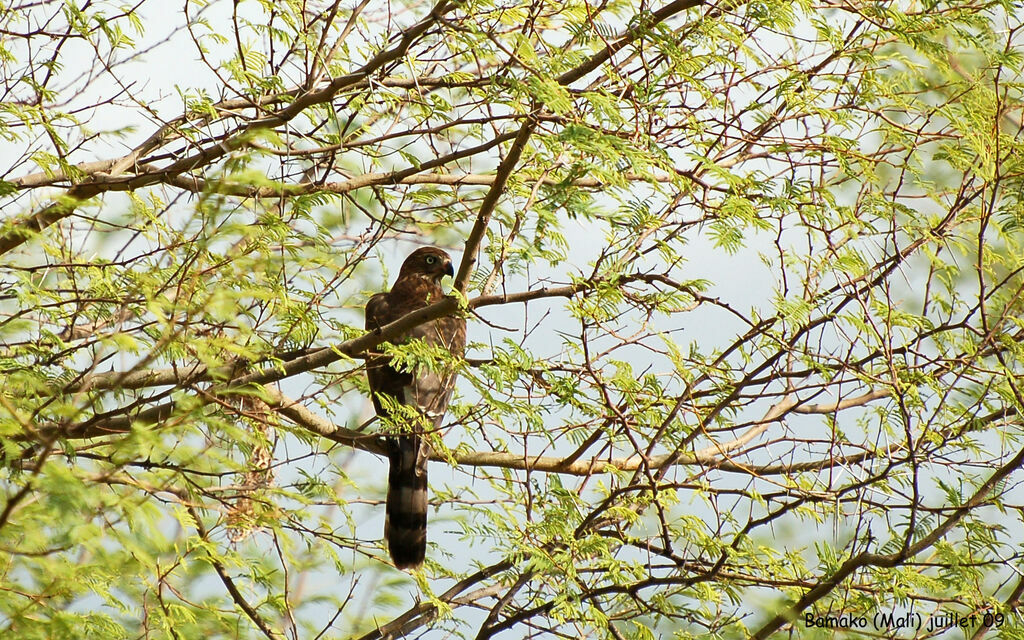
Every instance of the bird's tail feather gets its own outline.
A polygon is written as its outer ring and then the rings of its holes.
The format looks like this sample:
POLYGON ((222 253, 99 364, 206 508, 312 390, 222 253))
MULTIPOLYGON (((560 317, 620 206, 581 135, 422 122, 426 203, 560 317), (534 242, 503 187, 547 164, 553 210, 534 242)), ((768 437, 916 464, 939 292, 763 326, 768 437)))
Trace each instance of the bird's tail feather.
POLYGON ((421 453, 422 441, 419 436, 399 436, 389 440, 390 467, 386 507, 385 534, 390 554, 395 566, 401 569, 419 566, 424 561, 426 546, 427 507, 427 488, 426 457, 421 453))

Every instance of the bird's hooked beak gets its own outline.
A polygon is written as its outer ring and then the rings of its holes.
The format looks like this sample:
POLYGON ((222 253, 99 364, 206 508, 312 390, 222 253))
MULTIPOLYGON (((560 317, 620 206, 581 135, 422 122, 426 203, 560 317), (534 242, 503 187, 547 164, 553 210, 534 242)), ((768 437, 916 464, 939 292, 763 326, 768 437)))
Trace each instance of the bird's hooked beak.
POLYGON ((445 260, 443 267, 443 273, 449 276, 454 277, 455 273, 453 265, 450 260, 445 260))

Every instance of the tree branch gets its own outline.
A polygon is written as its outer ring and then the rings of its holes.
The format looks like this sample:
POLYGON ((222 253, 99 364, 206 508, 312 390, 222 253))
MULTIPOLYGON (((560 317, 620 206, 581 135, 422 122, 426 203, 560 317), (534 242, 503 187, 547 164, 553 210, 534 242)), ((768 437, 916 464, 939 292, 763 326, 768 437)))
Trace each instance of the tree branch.
MULTIPOLYGON (((249 381, 263 383, 275 381, 333 363, 345 357, 354 357, 396 337, 420 324, 454 313, 457 309, 454 300, 450 298, 416 311, 378 330, 370 331, 357 338, 328 347, 319 348, 265 370, 258 378, 249 381)), ((154 370, 100 373, 89 375, 76 384, 63 389, 64 392, 81 392, 105 389, 134 389, 170 385, 185 385, 230 378, 240 365, 236 362, 212 370, 198 362, 194 364, 154 370)), ((480 296, 469 301, 466 308, 473 309, 502 304, 523 303, 546 298, 570 297, 599 285, 602 280, 592 280, 554 287, 544 287, 516 293, 480 296)), ((619 284, 648 280, 647 274, 635 274, 618 279, 619 284)))
MULTIPOLYGON (((212 565, 231 596, 232 600, 259 629, 266 637, 271 639, 284 638, 283 634, 273 631, 259 613, 246 600, 228 574, 222 563, 211 554, 207 553, 206 558, 212 565)), ((209 542, 208 533, 203 526, 198 513, 191 505, 185 505, 193 519, 200 537, 209 542)))
POLYGON ((537 125, 537 120, 531 115, 519 130, 508 153, 498 166, 494 179, 481 205, 472 229, 465 243, 463 258, 455 278, 454 288, 463 295, 467 290, 469 279, 472 274, 477 261, 476 256, 492 214, 503 192, 508 179, 518 163, 528 140, 537 125))
POLYGON ((457 3, 441 0, 432 9, 428 16, 402 33, 398 44, 379 53, 353 73, 335 78, 323 88, 298 94, 294 101, 276 113, 253 120, 223 140, 218 140, 196 153, 181 159, 160 170, 131 177, 121 181, 110 181, 109 177, 117 175, 136 163, 141 156, 161 145, 170 128, 162 127, 134 151, 115 163, 107 180, 90 179, 72 187, 55 201, 37 213, 14 223, 13 229, 0 237, 0 255, 13 250, 37 233, 72 214, 83 201, 122 185, 124 190, 151 185, 171 178, 217 159, 243 144, 253 131, 274 127, 289 122, 308 107, 329 101, 339 92, 368 78, 381 67, 402 57, 413 42, 446 13, 454 9, 457 3))
POLYGON ((994 489, 1014 471, 1024 465, 1024 448, 1008 462, 993 473, 966 502, 958 507, 936 528, 905 549, 891 554, 878 554, 865 551, 850 558, 832 575, 819 582, 790 607, 775 616, 750 637, 754 640, 765 640, 786 624, 796 619, 802 611, 822 598, 856 571, 870 566, 885 567, 894 567, 928 549, 944 536, 965 516, 987 499, 994 489))
MULTIPOLYGON (((437 617, 437 606, 430 602, 419 602, 404 613, 385 624, 362 636, 357 640, 387 640, 404 636, 413 630, 430 622, 437 617)), ((470 604, 476 599, 465 597, 456 602, 456 596, 472 586, 511 568, 513 563, 507 559, 480 570, 460 581, 438 597, 439 601, 462 606, 470 604)), ((480 598, 488 595, 487 590, 479 590, 475 592, 480 598)))

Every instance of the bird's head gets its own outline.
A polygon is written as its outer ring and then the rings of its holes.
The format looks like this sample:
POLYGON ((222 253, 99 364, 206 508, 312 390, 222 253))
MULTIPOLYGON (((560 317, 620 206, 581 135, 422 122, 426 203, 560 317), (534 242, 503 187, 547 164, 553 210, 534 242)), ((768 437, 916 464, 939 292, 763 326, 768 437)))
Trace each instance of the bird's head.
POLYGON ((454 276, 454 270, 451 258, 445 251, 435 247, 423 247, 415 251, 407 257, 401 268, 399 279, 413 275, 426 278, 438 283, 445 275, 454 276))

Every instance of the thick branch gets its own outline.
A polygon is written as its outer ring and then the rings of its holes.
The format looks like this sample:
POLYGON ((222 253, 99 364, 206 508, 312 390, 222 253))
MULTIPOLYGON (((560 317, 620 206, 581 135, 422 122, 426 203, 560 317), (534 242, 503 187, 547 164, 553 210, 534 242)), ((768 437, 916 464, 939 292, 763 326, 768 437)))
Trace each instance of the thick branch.
MULTIPOLYGON (((645 460, 639 456, 620 458, 593 459, 581 461, 576 457, 530 456, 516 453, 487 451, 453 451, 443 454, 432 452, 430 457, 432 461, 449 463, 453 461, 460 466, 491 467, 582 476, 623 471, 634 471, 641 468, 657 469, 665 466, 698 464, 706 468, 716 468, 724 471, 759 476, 791 474, 857 464, 891 452, 868 452, 847 456, 836 456, 795 464, 784 464, 760 466, 739 464, 724 458, 723 449, 728 449, 728 445, 713 445, 691 454, 678 455, 668 454, 645 460)), ((272 388, 262 387, 263 396, 267 403, 295 424, 336 442, 383 456, 387 455, 386 447, 377 435, 357 432, 337 426, 272 388)))
MULTIPOLYGON (((324 192, 342 194, 370 186, 430 184, 452 186, 492 186, 499 176, 488 174, 450 174, 424 173, 405 175, 409 170, 388 173, 368 173, 347 180, 320 184, 309 182, 256 187, 242 184, 219 183, 212 189, 220 194, 248 198, 275 198, 324 192)), ((196 193, 209 191, 210 186, 207 181, 180 174, 168 182, 172 185, 196 193)), ((671 182, 676 177, 664 174, 651 176, 630 173, 623 176, 625 180, 636 182, 671 182)), ((600 188, 607 185, 599 179, 583 177, 572 180, 569 184, 582 188, 600 188)), ((539 182, 546 185, 564 184, 562 180, 550 178, 533 179, 525 178, 524 183, 539 182)), ((488 142, 488 146, 511 139, 513 135, 505 135, 488 142)), ((432 167, 444 163, 431 161, 432 167)), ((415 169, 430 168, 424 164, 415 169)), ((447 162, 452 159, 446 156, 443 161, 447 162)), ((474 147, 471 151, 475 153, 479 150, 474 147)))
MULTIPOLYGON (((448 297, 432 305, 414 311, 379 329, 367 332, 359 337, 232 380, 228 385, 236 387, 273 382, 331 364, 345 358, 353 358, 381 344, 398 338, 420 324, 457 313, 457 301, 452 297, 448 297)), ((70 425, 52 424, 42 426, 30 434, 26 433, 21 440, 36 440, 42 438, 89 438, 129 431, 132 423, 153 424, 171 419, 178 403, 171 401, 135 413, 123 408, 95 416, 84 422, 70 425)), ((97 374, 83 381, 77 390, 90 390, 102 388, 124 388, 127 381, 142 385, 171 384, 191 384, 202 381, 231 378, 238 369, 238 364, 234 363, 211 370, 204 366, 192 366, 183 377, 179 368, 150 372, 97 374)), ((571 297, 580 291, 596 285, 596 281, 577 283, 563 287, 538 289, 509 295, 481 296, 470 302, 469 308, 531 300, 556 296, 571 297)), ((633 280, 641 280, 646 276, 638 275, 619 280, 623 283, 633 280)), ((211 389, 207 393, 216 394, 219 389, 211 389)))
MULTIPOLYGON (((396 337, 414 327, 454 312, 456 307, 453 299, 447 299, 412 313, 377 331, 371 331, 358 338, 329 347, 323 347, 265 370, 255 382, 266 383, 333 363, 345 357, 354 357, 396 337)), ((230 378, 238 365, 227 365, 211 371, 205 365, 195 364, 190 366, 153 370, 126 372, 109 372, 90 375, 74 386, 67 388, 65 392, 79 392, 106 389, 135 389, 171 385, 184 385, 230 378)), ((480 296, 469 301, 466 308, 473 309, 502 304, 516 303, 556 297, 571 297, 582 291, 596 287, 602 281, 594 279, 557 287, 547 287, 511 294, 480 296)), ((619 279, 621 284, 637 281, 644 281, 649 277, 644 274, 636 274, 619 279)))

